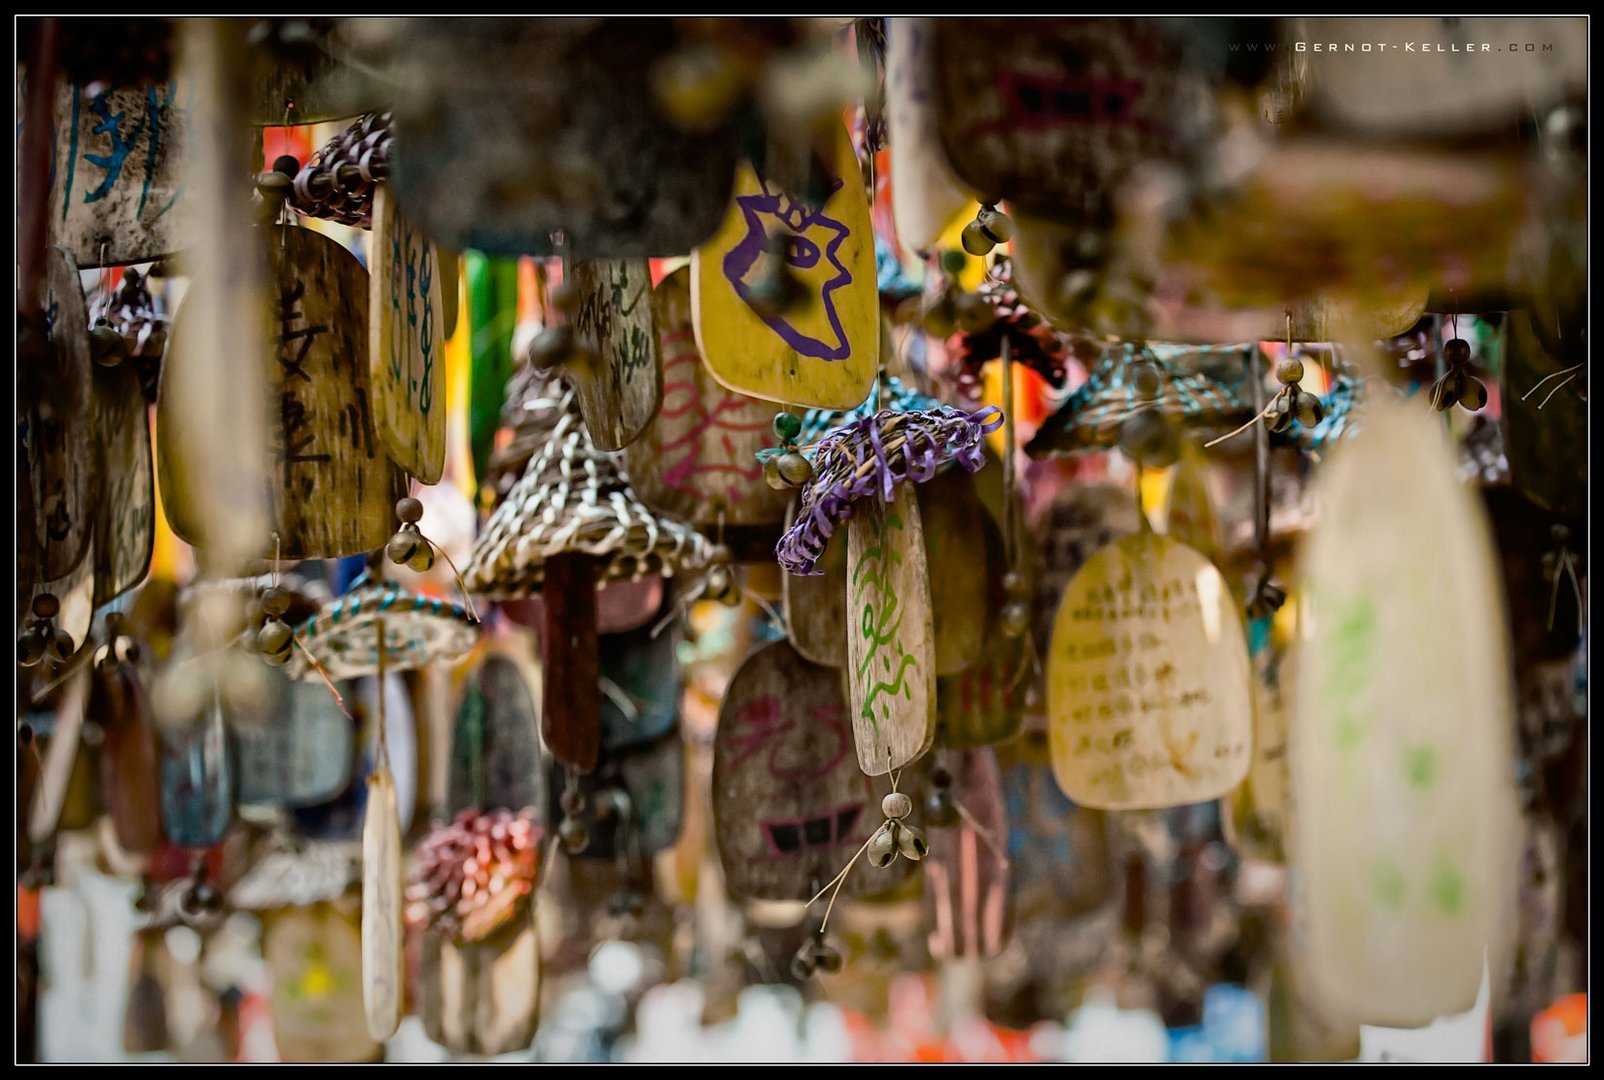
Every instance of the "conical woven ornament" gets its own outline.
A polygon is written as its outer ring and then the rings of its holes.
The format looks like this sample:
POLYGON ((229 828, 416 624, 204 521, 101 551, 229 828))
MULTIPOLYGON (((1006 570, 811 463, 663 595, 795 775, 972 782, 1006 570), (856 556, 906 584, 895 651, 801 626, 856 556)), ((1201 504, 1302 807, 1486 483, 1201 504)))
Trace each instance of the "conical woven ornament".
POLYGON ((1234 426, 1252 415, 1252 410, 1230 389, 1203 376, 1185 371, 1177 362, 1160 358, 1150 347, 1125 341, 1106 348, 1085 383, 1071 394, 1060 409, 1046 420, 1025 449, 1030 457, 1110 449, 1118 444, 1127 419, 1155 408, 1161 417, 1187 430, 1198 430, 1234 426))
POLYGON ((690 526, 651 511, 635 495, 617 456, 597 450, 582 422, 573 392, 550 380, 539 380, 527 389, 520 387, 523 430, 514 439, 541 437, 521 475, 493 512, 462 575, 470 591, 494 598, 523 598, 541 590, 548 557, 579 552, 599 558, 597 578, 602 581, 699 568, 707 563, 710 544, 690 526))

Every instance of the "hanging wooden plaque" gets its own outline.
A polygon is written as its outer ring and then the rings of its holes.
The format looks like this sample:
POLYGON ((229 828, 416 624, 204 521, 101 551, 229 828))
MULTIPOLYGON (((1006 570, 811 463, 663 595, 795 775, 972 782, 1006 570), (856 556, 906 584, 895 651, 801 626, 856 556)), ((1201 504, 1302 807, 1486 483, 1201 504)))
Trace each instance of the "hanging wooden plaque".
POLYGON ((148 572, 155 539, 155 498, 148 410, 134 363, 127 361, 113 368, 96 367, 92 382, 92 435, 99 492, 91 510, 95 566, 94 605, 96 609, 142 582, 148 572))
POLYGON ((715 378, 728 388, 750 396, 786 404, 835 409, 854 409, 867 397, 879 365, 880 313, 869 205, 856 155, 844 126, 834 128, 827 161, 815 156, 813 168, 825 170, 818 186, 829 195, 821 205, 787 192, 748 165, 740 168, 734 201, 716 235, 696 251, 691 284, 697 346, 715 378), (769 247, 786 240, 785 267, 806 294, 791 309, 775 313, 760 298, 779 266, 769 247))
MULTIPOLYGON (((340 682, 340 691, 355 722, 358 744, 356 765, 346 773, 350 780, 327 802, 291 808, 298 832, 308 838, 356 842, 361 836, 368 777, 377 764, 377 712, 381 682, 372 676, 340 682)), ((395 790, 401 831, 405 833, 410 827, 416 807, 419 788, 419 751, 417 722, 403 676, 388 672, 382 683, 385 711, 386 754, 389 776, 395 790)))
POLYGON ((579 552, 552 556, 546 562, 543 595, 546 623, 542 637, 544 698, 541 711, 541 730, 544 743, 558 763, 583 773, 595 768, 600 750, 600 721, 599 648, 596 624, 596 558, 579 552))
POLYGON ((195 84, 187 78, 127 87, 82 87, 64 84, 57 93, 55 146, 51 181, 49 226, 54 243, 64 247, 81 267, 116 266, 153 261, 181 250, 196 238, 188 230, 190 190, 185 173, 195 84))
POLYGON ((677 649, 680 636, 673 623, 654 636, 650 625, 626 634, 606 635, 599 638, 600 679, 605 680, 600 706, 601 743, 605 751, 615 751, 653 742, 674 730, 679 717, 680 698, 683 687, 677 649))
POLYGON ((656 417, 625 451, 625 464, 632 485, 646 506, 706 529, 757 526, 776 530, 783 524, 789 493, 772 489, 764 480, 756 452, 778 445, 772 427, 777 406, 724 388, 712 377, 696 348, 693 326, 689 268, 681 267, 663 279, 653 291, 663 363, 662 405, 656 417))
POLYGON ((402 961, 403 927, 402 855, 396 791, 387 768, 381 764, 368 778, 362 840, 362 914, 361 919, 362 983, 368 1035, 381 1042, 395 1033, 401 1017, 404 990, 402 961))
POLYGON ((436 484, 444 469, 446 426, 444 328, 441 267, 433 243, 416 230, 395 205, 388 186, 380 183, 374 191, 368 309, 369 376, 373 395, 373 414, 379 439, 393 463, 423 484, 436 484))
POLYGON ((1550 355, 1533 329, 1531 313, 1524 308, 1508 313, 1503 392, 1501 396, 1506 451, 1512 485, 1541 507, 1577 523, 1587 518, 1587 372, 1584 367, 1567 382, 1563 371, 1589 359, 1585 349, 1572 348, 1563 356, 1550 355))
POLYGON ((344 899, 262 912, 262 952, 272 977, 268 1002, 279 1059, 286 1062, 370 1062, 381 1054, 381 1046, 368 1036, 362 1002, 362 937, 356 904, 344 899))
POLYGON ((560 231, 563 249, 588 257, 637 258, 683 255, 712 235, 728 202, 736 155, 734 132, 727 123, 691 132, 669 115, 652 83, 680 44, 696 48, 667 17, 546 19, 511 17, 396 24, 384 43, 383 57, 397 83, 414 89, 393 102, 397 148, 392 178, 399 199, 421 228, 443 245, 500 256, 555 255, 560 231))
POLYGON ((936 723, 935 744, 945 749, 973 748, 1001 742, 1011 738, 1018 732, 1023 720, 1024 704, 1031 668, 1025 638, 1010 639, 994 631, 977 661, 958 673, 938 678, 936 685, 936 723))
POLYGON ((26 463, 40 581, 53 581, 66 577, 85 559, 93 529, 92 499, 94 475, 90 438, 92 381, 86 307, 75 264, 66 251, 54 247, 48 252, 44 302, 49 331, 49 369, 26 368, 19 373, 20 412, 18 429, 20 455, 26 463))
POLYGON ((799 653, 812 662, 836 668, 845 668, 848 663, 847 628, 847 545, 836 537, 815 565, 820 574, 805 576, 782 574, 782 588, 784 615, 788 636, 799 653))
POLYGON ((95 665, 86 716, 98 724, 102 733, 99 757, 102 799, 121 850, 134 855, 150 855, 160 848, 163 839, 156 735, 150 708, 135 665, 114 661, 95 665))
POLYGON ((917 487, 919 510, 926 551, 926 566, 938 568, 929 581, 933 637, 934 670, 937 676, 953 675, 978 662, 985 646, 990 619, 993 570, 986 526, 990 518, 976 491, 971 473, 953 468, 917 487))
MULTIPOLYGON (((858 768, 840 670, 808 662, 788 641, 760 645, 736 670, 721 702, 713 754, 712 791, 715 832, 727 890, 737 899, 807 900, 834 877, 882 819, 873 782, 858 768)), ((881 891, 905 880, 913 867, 900 858, 885 870, 856 867, 842 888, 847 897, 881 891)))
POLYGON ((903 17, 886 20, 885 93, 890 146, 892 204, 897 236, 904 247, 917 252, 929 252, 947 228, 973 201, 952 172, 940 145, 935 108, 936 78, 932 53, 936 31, 933 19, 903 17))
POLYGON ((385 109, 387 102, 378 81, 344 61, 352 46, 351 20, 314 19, 306 21, 297 29, 310 30, 310 35, 291 42, 281 37, 268 48, 253 50, 249 106, 250 124, 259 127, 320 124, 385 109))
POLYGON ((235 744, 239 770, 239 801, 243 806, 304 807, 325 803, 337 797, 351 783, 355 754, 355 730, 324 683, 288 680, 275 672, 272 681, 275 692, 264 722, 235 725, 235 744))
POLYGON ((423 933, 418 973, 417 1010, 428 1038, 457 1053, 494 1056, 527 1048, 535 1035, 542 979, 540 947, 532 915, 522 915, 481 943, 457 944, 446 933, 423 933))
POLYGON ((1183 439, 1179 461, 1171 468, 1165 504, 1165 535, 1193 548, 1211 561, 1217 561, 1221 548, 1221 532, 1209 487, 1208 464, 1197 439, 1183 439))
MULTIPOLYGON (((367 274, 355 257, 337 242, 308 228, 276 227, 253 233, 266 250, 271 281, 263 308, 267 354, 261 361, 267 388, 269 445, 267 482, 271 495, 271 529, 279 540, 263 537, 264 551, 286 559, 343 557, 380 548, 395 529, 394 503, 407 493, 406 478, 386 454, 377 433, 369 374, 367 274)), ((212 494, 196 490, 191 467, 178 455, 174 438, 165 437, 158 442, 158 466, 164 509, 178 537, 204 547, 199 504, 212 494)), ((193 353, 223 363, 215 349, 183 349, 179 345, 192 330, 185 316, 195 301, 191 294, 177 311, 167 353, 171 361, 193 353)), ((186 376, 178 363, 163 364, 157 410, 157 427, 167 431, 170 384, 186 376)), ((241 377, 256 377, 247 360, 228 358, 246 365, 241 377)), ((209 287, 205 280, 193 284, 191 292, 209 287)))
POLYGON ((971 188, 991 200, 1006 199, 1025 211, 1058 215, 1086 206, 1110 205, 1117 188, 1133 169, 1147 161, 1178 162, 1197 152, 1216 127, 1216 96, 1199 70, 1189 65, 1180 35, 1160 20, 1125 18, 1066 18, 1022 23, 1012 18, 937 20, 932 44, 933 103, 940 139, 951 168, 971 188))
POLYGON ((207 848, 221 842, 234 818, 235 776, 221 702, 216 700, 188 730, 160 732, 160 756, 161 812, 166 833, 173 843, 187 848, 207 848))
POLYGON ((1300 811, 1293 815, 1292 861, 1301 884, 1296 926, 1313 986, 1334 1008, 1362 1022, 1409 1028, 1469 1008, 1476 998, 1486 960, 1496 984, 1503 976, 1516 884, 1517 829, 1512 698, 1503 607, 1484 514, 1461 483, 1440 426, 1417 402, 1396 403, 1383 396, 1369 405, 1361 431, 1339 444, 1320 474, 1316 496, 1323 513, 1303 551, 1291 775, 1300 811))
POLYGON ((523 661, 507 649, 493 649, 466 682, 453 731, 446 803, 448 817, 470 808, 481 810, 543 808, 546 802, 540 739, 530 674, 525 673, 523 661))
POLYGON ((1009 828, 1008 849, 1011 866, 1011 903, 1016 931, 1034 944, 1061 931, 1063 922, 1101 909, 1113 895, 1114 883, 1104 813, 1077 805, 1065 796, 1053 778, 1047 739, 1039 734, 1029 734, 1008 748, 1003 784, 1009 828))
POLYGON ((911 482, 899 485, 889 504, 872 497, 860 501, 847 527, 848 628, 848 680, 859 766, 870 776, 882 775, 915 761, 931 746, 934 734, 935 665, 929 577, 918 501, 911 482))
POLYGON ((930 852, 923 864, 926 904, 931 924, 929 947, 934 959, 990 958, 999 954, 1005 941, 1010 864, 1006 851, 1008 824, 999 768, 994 754, 988 748, 951 755, 947 761, 953 775, 952 794, 969 815, 950 827, 928 829, 930 852))
POLYGON ((1037 526, 1033 635, 1038 652, 1044 659, 1065 588, 1092 555, 1121 537, 1138 531, 1141 515, 1129 489, 1108 484, 1092 485, 1068 484, 1055 494, 1037 526))
POLYGON ((1047 659, 1048 720, 1055 774, 1064 792, 1079 804, 1104 809, 1152 809, 1204 801, 1227 793, 1245 776, 1251 749, 1251 678, 1243 629, 1235 600, 1220 572, 1196 551, 1166 537, 1144 532, 1118 540, 1092 557, 1065 589, 1047 659))
POLYGON ((576 391, 578 403, 588 431, 599 450, 617 452, 634 441, 658 413, 663 394, 663 371, 649 265, 645 259, 626 260, 574 260, 569 263, 570 279, 579 294, 578 306, 570 315, 571 325, 583 345, 593 350, 594 361, 569 363, 563 369, 564 378, 576 391))

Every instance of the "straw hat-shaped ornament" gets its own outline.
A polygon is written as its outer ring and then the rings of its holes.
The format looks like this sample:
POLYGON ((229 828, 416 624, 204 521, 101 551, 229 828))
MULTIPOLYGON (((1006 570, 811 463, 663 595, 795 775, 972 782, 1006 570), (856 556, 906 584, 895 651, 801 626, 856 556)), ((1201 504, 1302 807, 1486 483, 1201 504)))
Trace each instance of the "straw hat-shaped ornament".
POLYGON ((847 610, 865 615, 847 622, 850 699, 860 767, 869 776, 891 773, 922 756, 933 740, 935 659, 930 583, 922 523, 913 485, 931 480, 942 466, 954 461, 972 473, 984 465, 984 436, 1002 424, 1001 411, 990 406, 972 413, 948 406, 906 412, 884 409, 841 426, 820 441, 812 457, 810 475, 800 492, 796 519, 777 547, 778 562, 791 574, 812 575, 834 531, 847 523, 847 610))
POLYGON ((1253 412, 1230 388, 1184 369, 1176 360, 1162 358, 1145 344, 1119 341, 1105 349, 1087 379, 1041 427, 1025 448, 1031 458, 1117 448, 1146 466, 1167 467, 1179 459, 1180 443, 1177 429, 1200 430, 1229 427, 1248 418, 1253 412))
POLYGON ((599 651, 596 589, 597 583, 703 569, 715 555, 713 546, 689 525, 651 510, 638 499, 617 456, 597 449, 582 421, 574 391, 548 379, 541 393, 526 393, 523 409, 532 422, 548 425, 521 476, 490 516, 463 574, 468 590, 496 599, 517 599, 540 591, 544 599, 543 658, 548 677, 544 681, 543 735, 552 754, 568 768, 585 773, 595 767, 600 747, 599 651))

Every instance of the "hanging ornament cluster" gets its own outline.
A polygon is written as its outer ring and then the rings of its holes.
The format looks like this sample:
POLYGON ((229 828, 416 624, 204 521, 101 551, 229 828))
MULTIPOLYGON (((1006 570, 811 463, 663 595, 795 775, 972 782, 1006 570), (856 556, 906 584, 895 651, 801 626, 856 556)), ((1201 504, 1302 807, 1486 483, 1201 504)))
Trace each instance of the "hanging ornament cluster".
POLYGON ((280 586, 274 585, 262 590, 257 601, 263 617, 262 623, 251 638, 251 643, 267 662, 275 666, 285 666, 290 659, 294 645, 294 631, 284 617, 291 610, 292 594, 280 586))
POLYGON ((329 220, 356 228, 371 229, 375 187, 388 176, 388 158, 392 141, 389 112, 365 115, 314 153, 304 166, 291 173, 293 180, 286 193, 291 208, 299 215, 329 220))
POLYGON ((779 563, 788 573, 806 575, 818 573, 816 566, 834 532, 853 516, 855 501, 872 496, 890 502, 897 485, 906 482, 923 483, 933 478, 939 468, 953 462, 974 473, 984 465, 984 438, 1002 424, 1002 412, 993 405, 971 412, 944 405, 909 413, 885 409, 840 427, 819 442, 812 461, 813 474, 800 495, 795 523, 782 537, 776 550, 779 563))
POLYGON ((958 390, 966 399, 977 399, 981 394, 980 376, 984 364, 1000 357, 1006 339, 1012 361, 1028 367, 1056 390, 1065 385, 1067 364, 1072 354, 1070 338, 1058 331, 1037 312, 1024 303, 1012 281, 1012 261, 999 255, 975 294, 984 304, 993 317, 972 328, 960 321, 957 341, 948 347, 957 364, 956 382, 958 390))
POLYGON ((466 808, 451 823, 430 833, 418 846, 406 891, 409 921, 416 926, 442 932, 463 943, 483 941, 514 918, 530 902, 538 877, 543 834, 532 809, 480 811, 466 808))
POLYGON ((1300 384, 1305 374, 1304 363, 1289 351, 1276 365, 1275 375, 1281 387, 1270 403, 1265 414, 1268 427, 1274 434, 1287 431, 1294 419, 1305 428, 1311 428, 1320 423, 1324 415, 1324 408, 1318 396, 1302 389, 1300 384))
POLYGON ((418 524, 423 514, 423 504, 416 498, 407 496, 396 503, 396 514, 401 523, 400 527, 386 544, 386 554, 390 561, 398 565, 403 565, 418 573, 427 573, 434 565, 434 544, 421 534, 418 524))
POLYGON ((1485 384, 1473 374, 1470 365, 1472 350, 1469 342, 1456 336, 1443 343, 1442 356, 1445 370, 1432 387, 1430 400, 1433 408, 1438 412, 1447 411, 1457 403, 1470 411, 1480 411, 1488 402, 1488 392, 1485 384))
POLYGON ((771 488, 778 490, 801 488, 812 477, 812 467, 807 458, 798 450, 798 440, 803 428, 803 419, 790 412, 780 412, 773 419, 773 430, 781 442, 780 447, 759 451, 757 456, 762 465, 765 480, 771 488))
POLYGON ((981 206, 975 218, 962 229, 961 242, 965 252, 981 258, 991 253, 994 248, 1011 240, 1014 234, 1013 219, 990 203, 981 206))
MULTIPOLYGON (((150 290, 147 277, 130 268, 124 270, 119 287, 107 298, 91 332, 91 355, 104 366, 114 366, 124 358, 132 358, 139 374, 141 387, 147 403, 154 403, 159 368, 166 346, 168 323, 167 315, 159 310, 150 290), (98 333, 102 329, 113 331, 121 340, 120 346, 111 342, 108 336, 98 333)), ((149 276, 157 276, 154 267, 149 276)))

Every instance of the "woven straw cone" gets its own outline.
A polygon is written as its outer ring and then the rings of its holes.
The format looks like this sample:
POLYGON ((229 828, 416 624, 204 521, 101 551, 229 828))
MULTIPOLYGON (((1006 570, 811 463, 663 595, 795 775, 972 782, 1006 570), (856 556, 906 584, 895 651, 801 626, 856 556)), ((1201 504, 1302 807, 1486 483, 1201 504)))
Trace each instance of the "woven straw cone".
POLYGON ((554 555, 580 552, 600 557, 599 580, 612 580, 698 569, 707 564, 709 543, 686 523, 651 512, 636 496, 617 456, 598 451, 584 426, 572 390, 556 390, 548 383, 529 387, 521 401, 527 426, 518 435, 533 438, 542 425, 546 431, 516 483, 494 510, 463 573, 469 591, 497 599, 523 598, 541 590, 545 560, 554 555))

